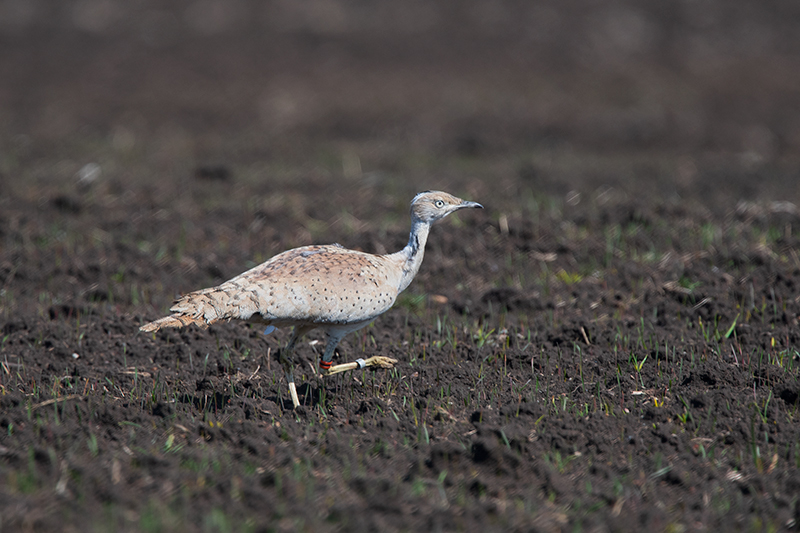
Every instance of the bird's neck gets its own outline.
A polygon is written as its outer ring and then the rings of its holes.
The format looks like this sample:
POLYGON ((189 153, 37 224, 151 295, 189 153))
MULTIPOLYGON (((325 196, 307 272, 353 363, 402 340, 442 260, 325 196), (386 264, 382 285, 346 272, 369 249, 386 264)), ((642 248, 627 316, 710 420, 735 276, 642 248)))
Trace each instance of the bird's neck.
POLYGON ((398 262, 402 268, 402 272, 398 290, 398 293, 403 291, 411 282, 419 270, 421 264, 423 259, 426 242, 429 234, 430 227, 430 223, 423 222, 415 218, 412 221, 412 225, 408 243, 402 250, 392 255, 394 260, 398 262))

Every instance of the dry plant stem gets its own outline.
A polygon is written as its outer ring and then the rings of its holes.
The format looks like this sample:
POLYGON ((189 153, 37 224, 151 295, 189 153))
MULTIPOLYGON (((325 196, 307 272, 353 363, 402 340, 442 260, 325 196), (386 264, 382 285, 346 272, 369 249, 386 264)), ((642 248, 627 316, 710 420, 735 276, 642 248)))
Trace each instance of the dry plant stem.
POLYGON ((293 408, 295 409, 300 405, 294 381, 290 381, 288 386, 293 404, 293 408))

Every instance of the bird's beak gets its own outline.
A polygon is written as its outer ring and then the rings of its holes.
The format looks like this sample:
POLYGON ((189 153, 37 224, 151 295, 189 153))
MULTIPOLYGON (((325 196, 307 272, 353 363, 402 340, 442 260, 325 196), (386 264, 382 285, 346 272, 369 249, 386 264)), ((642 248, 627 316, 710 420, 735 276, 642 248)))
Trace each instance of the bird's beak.
POLYGON ((479 208, 483 209, 482 205, 476 202, 466 201, 462 201, 460 205, 458 205, 458 209, 467 208, 479 208))

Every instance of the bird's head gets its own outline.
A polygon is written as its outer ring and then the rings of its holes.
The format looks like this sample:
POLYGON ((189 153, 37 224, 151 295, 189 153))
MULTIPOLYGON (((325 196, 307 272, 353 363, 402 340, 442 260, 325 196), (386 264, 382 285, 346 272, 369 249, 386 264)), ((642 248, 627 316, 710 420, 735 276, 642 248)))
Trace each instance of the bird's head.
POLYGON ((466 201, 444 192, 438 191, 427 191, 419 193, 415 196, 411 203, 411 211, 412 217, 426 223, 430 224, 444 217, 457 210, 465 208, 484 208, 481 204, 474 202, 466 201))

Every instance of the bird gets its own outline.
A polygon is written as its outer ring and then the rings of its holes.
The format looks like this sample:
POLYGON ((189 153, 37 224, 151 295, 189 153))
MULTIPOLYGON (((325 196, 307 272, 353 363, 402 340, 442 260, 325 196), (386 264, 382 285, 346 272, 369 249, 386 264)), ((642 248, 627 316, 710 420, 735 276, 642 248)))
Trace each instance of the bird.
POLYGON ((292 354, 299 338, 317 327, 327 335, 327 344, 319 362, 319 372, 323 377, 368 366, 392 368, 398 361, 381 355, 337 365, 331 363, 339 341, 349 333, 365 327, 393 306, 400 293, 407 288, 420 269, 431 224, 454 212, 466 208, 484 208, 481 204, 461 199, 442 191, 424 191, 415 196, 410 204, 411 228, 408 243, 398 252, 379 255, 345 248, 338 244, 303 246, 285 251, 257 266, 217 286, 188 293, 179 298, 170 309, 171 314, 140 326, 142 332, 154 332, 167 327, 182 327, 194 324, 204 329, 217 322, 235 319, 266 325, 265 334, 279 327, 292 327, 292 333, 280 356, 294 410, 300 405, 294 380, 292 354))

